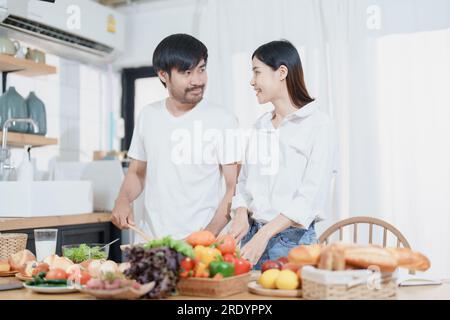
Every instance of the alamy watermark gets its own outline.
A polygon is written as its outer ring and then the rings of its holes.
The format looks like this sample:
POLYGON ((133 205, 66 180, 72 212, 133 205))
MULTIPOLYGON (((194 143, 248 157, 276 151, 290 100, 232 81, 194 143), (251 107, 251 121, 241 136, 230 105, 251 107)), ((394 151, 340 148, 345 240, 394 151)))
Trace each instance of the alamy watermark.
POLYGON ((249 165, 257 165, 262 175, 274 175, 278 172, 280 151, 279 148, 279 134, 278 130, 272 129, 227 129, 221 130, 213 128, 205 128, 204 123, 199 121, 194 121, 192 130, 181 128, 174 130, 171 135, 171 161, 176 164, 217 164, 218 162, 225 163, 229 160, 239 159, 249 165))

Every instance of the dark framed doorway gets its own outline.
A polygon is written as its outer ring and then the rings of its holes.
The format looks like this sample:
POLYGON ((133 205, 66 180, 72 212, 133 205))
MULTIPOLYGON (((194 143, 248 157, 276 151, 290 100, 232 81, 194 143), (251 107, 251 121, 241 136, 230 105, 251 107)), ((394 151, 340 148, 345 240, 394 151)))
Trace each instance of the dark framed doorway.
POLYGON ((143 78, 149 78, 158 77, 153 67, 149 67, 128 68, 122 69, 121 83, 122 81, 122 90, 121 113, 123 119, 125 123, 125 136, 122 140, 121 147, 122 150, 128 150, 131 143, 132 136, 135 123, 135 106, 136 84, 136 80, 143 78))

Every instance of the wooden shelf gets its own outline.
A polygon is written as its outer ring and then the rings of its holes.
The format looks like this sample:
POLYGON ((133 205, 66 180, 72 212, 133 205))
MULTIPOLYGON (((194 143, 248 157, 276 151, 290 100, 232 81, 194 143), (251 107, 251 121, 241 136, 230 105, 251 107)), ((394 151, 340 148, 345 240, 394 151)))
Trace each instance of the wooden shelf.
POLYGON ((15 58, 15 57, 3 54, 0 54, 0 72, 13 72, 19 75, 31 77, 44 75, 55 74, 57 71, 56 67, 52 66, 42 63, 37 63, 31 60, 15 58))
MULTIPOLYGON (((8 131, 8 146, 13 147, 23 147, 26 145, 30 145, 34 147, 39 147, 51 145, 58 145, 58 139, 54 138, 48 138, 43 136, 31 134, 27 134, 19 133, 8 131)), ((0 130, 0 142, 3 136, 2 132, 0 130)))

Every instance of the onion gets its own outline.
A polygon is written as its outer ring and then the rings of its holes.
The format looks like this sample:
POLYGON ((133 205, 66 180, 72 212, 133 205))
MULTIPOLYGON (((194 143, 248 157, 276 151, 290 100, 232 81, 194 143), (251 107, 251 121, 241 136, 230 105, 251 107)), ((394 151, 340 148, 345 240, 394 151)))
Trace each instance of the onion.
POLYGON ((89 264, 88 269, 88 271, 92 278, 98 278, 100 275, 100 268, 102 264, 103 261, 101 260, 94 260, 89 264))
POLYGON ((109 273, 115 273, 119 271, 117 263, 111 260, 108 260, 102 264, 100 268, 100 273, 102 274, 109 273))

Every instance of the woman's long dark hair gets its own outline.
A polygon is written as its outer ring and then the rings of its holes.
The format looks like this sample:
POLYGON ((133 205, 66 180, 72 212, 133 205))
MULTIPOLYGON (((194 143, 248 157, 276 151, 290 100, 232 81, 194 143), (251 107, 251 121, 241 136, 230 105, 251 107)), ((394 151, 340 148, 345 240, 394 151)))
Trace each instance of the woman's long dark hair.
POLYGON ((301 60, 298 52, 294 46, 287 40, 281 40, 279 41, 272 41, 261 46, 252 54, 252 60, 255 56, 256 58, 272 68, 273 70, 277 70, 282 65, 286 66, 288 70, 286 81, 288 93, 293 104, 299 108, 303 107, 314 100, 309 94, 306 88, 301 60))

